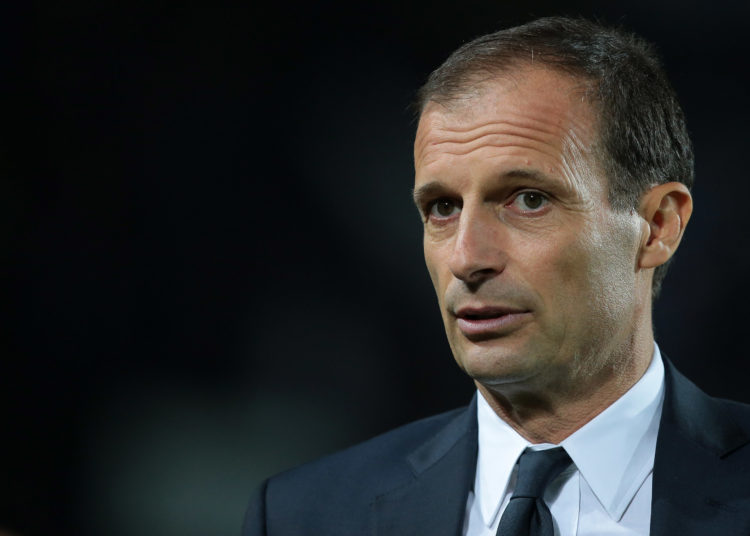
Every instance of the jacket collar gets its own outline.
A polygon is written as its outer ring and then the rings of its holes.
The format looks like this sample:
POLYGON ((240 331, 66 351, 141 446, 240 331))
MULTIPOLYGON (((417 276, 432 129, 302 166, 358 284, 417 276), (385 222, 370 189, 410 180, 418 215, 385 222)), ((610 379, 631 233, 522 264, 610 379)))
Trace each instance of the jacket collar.
POLYGON ((750 524, 750 515, 747 504, 741 507, 735 501, 747 492, 727 485, 738 468, 734 455, 750 442, 750 438, 732 418, 725 403, 706 395, 676 370, 669 360, 665 359, 665 399, 657 441, 654 465, 651 534, 655 536, 679 535, 683 536, 719 533, 722 527, 740 527, 740 514, 745 516, 745 523, 750 524))
MULTIPOLYGON (((737 477, 738 458, 750 459, 748 452, 749 436, 731 417, 725 403, 708 396, 678 372, 665 356, 665 397, 655 453, 651 523, 651 536, 696 536, 721 532, 744 535, 742 527, 750 526, 750 506, 747 502, 746 477, 737 477), (738 484, 734 487, 726 484, 733 481, 738 484)), ((461 534, 467 497, 472 486, 476 468, 477 442, 476 396, 470 405, 436 434, 409 455, 407 461, 411 470, 411 478, 376 498, 373 504, 375 514, 373 531, 375 535, 420 534, 455 536, 461 534)))
POLYGON ((467 497, 473 483, 476 467, 477 443, 476 394, 470 405, 435 435, 406 457, 412 473, 412 478, 386 493, 377 497, 374 502, 375 516, 374 533, 380 535, 429 534, 433 536, 461 535, 467 497))

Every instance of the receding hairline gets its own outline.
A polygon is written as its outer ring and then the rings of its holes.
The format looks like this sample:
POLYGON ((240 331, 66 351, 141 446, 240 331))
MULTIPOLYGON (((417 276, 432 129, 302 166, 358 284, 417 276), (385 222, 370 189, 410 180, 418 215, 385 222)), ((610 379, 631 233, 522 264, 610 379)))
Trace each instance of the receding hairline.
MULTIPOLYGON (((480 36, 460 46, 432 73, 418 91, 411 107, 415 119, 422 120, 423 112, 430 102, 440 102, 446 105, 467 93, 472 81, 514 70, 519 63, 528 63, 559 71, 579 80, 591 82, 588 104, 597 122, 598 157, 611 184, 609 199, 613 206, 624 210, 637 208, 644 192, 654 185, 672 180, 684 183, 690 190, 694 181, 694 156, 684 114, 654 45, 643 38, 625 29, 578 17, 545 17, 480 36)), ((653 294, 657 295, 667 264, 655 268, 653 294)))
POLYGON ((416 104, 416 111, 417 119, 421 118, 425 110, 430 103, 435 103, 450 111, 473 98, 480 96, 498 80, 512 80, 534 70, 547 71, 561 76, 576 83, 573 87, 575 94, 592 106, 592 110, 597 115, 600 110, 598 106, 600 100, 596 93, 598 82, 595 78, 579 70, 574 70, 563 65, 541 61, 533 61, 529 58, 519 57, 505 60, 496 64, 486 61, 465 69, 459 75, 453 83, 435 88, 428 92, 420 92, 416 104))
MULTIPOLYGON (((612 181, 606 169, 607 154, 604 145, 600 102, 594 94, 596 85, 590 78, 538 62, 534 63, 519 61, 510 67, 492 72, 485 71, 483 75, 475 76, 476 83, 466 82, 464 90, 440 99, 431 99, 425 102, 419 121, 414 147, 416 160, 419 149, 424 149, 426 143, 423 128, 430 129, 431 115, 436 112, 438 118, 443 115, 453 116, 467 113, 471 116, 476 102, 484 97, 501 100, 505 90, 509 93, 516 91, 526 92, 536 84, 550 85, 549 89, 534 98, 533 102, 543 98, 547 102, 559 99, 567 100, 570 106, 565 113, 569 122, 556 126, 565 126, 565 135, 561 134, 562 151, 582 152, 588 155, 591 170, 603 179, 606 188, 611 188, 612 181), (534 75, 540 73, 553 77, 533 80, 534 75), (506 89, 493 96, 493 92, 504 85, 506 89), (553 96, 547 101, 543 97, 547 95, 553 96), (513 85, 507 85, 508 80, 513 81, 513 85), (523 83, 532 84, 522 88, 523 83)), ((537 178, 535 173, 526 175, 516 170, 510 175, 537 178)), ((629 211, 631 207, 622 207, 623 211, 629 211)), ((478 118, 484 118, 480 110, 478 118)))
POLYGON ((576 131, 586 138, 589 149, 599 165, 604 169, 603 164, 606 157, 602 128, 605 120, 602 116, 602 105, 596 94, 596 81, 584 76, 573 74, 570 71, 548 66, 544 64, 519 61, 509 69, 495 70, 492 74, 487 71, 481 76, 475 76, 476 83, 472 84, 470 79, 465 82, 463 91, 457 88, 453 94, 427 100, 418 117, 417 134, 415 141, 415 150, 422 128, 422 120, 426 118, 426 112, 451 115, 473 110, 476 102, 486 96, 490 95, 509 80, 518 85, 507 87, 508 94, 516 90, 525 90, 519 87, 535 73, 545 73, 561 78, 564 82, 551 88, 547 94, 566 98, 573 108, 569 108, 571 125, 583 126, 587 131, 576 131))

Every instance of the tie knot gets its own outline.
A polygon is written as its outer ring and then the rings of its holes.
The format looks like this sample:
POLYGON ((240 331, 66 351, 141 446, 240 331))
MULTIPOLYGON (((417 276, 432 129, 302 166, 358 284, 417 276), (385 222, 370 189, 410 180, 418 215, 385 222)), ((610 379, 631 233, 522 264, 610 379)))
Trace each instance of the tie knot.
POLYGON ((571 464, 571 459, 562 447, 536 451, 527 449, 520 455, 517 481, 513 497, 541 498, 550 482, 571 464))

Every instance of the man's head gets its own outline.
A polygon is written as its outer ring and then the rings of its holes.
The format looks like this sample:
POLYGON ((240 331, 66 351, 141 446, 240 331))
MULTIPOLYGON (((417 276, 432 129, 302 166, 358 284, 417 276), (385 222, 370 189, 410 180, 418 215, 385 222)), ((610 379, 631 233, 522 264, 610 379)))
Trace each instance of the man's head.
MULTIPOLYGON (((671 86, 650 44, 636 36, 616 29, 604 27, 587 20, 551 17, 477 38, 456 50, 429 78, 418 94, 417 106, 421 114, 428 102, 436 102, 449 106, 472 95, 478 86, 500 74, 514 71, 524 66, 541 66, 572 77, 580 83, 581 97, 593 108, 597 118, 597 138, 592 142, 609 182, 608 198, 613 207, 620 209, 638 208, 642 194, 653 185, 676 181, 692 188, 694 177, 692 145, 687 132, 684 116, 671 86)), ((658 295, 668 262, 654 270, 653 297, 658 295)))
MULTIPOLYGON (((660 175, 684 167, 661 153, 664 140, 655 141, 640 123, 659 124, 672 134, 672 144, 689 154, 689 143, 679 144, 672 128, 676 120, 686 141, 681 119, 667 120, 663 104, 634 104, 629 107, 652 116, 630 121, 640 124, 638 136, 626 128, 627 145, 641 156, 625 155, 621 140, 610 139, 623 104, 605 106, 614 88, 592 77, 593 68, 574 70, 562 52, 552 54, 553 42, 583 57, 583 30, 594 32, 590 23, 549 20, 486 37, 464 46, 433 74, 422 92, 422 109, 415 145, 415 200, 423 216, 425 259, 438 296, 449 342, 460 367, 489 389, 561 393, 576 385, 601 384, 621 377, 633 353, 645 354, 652 343, 650 316, 653 269, 667 262, 679 243, 692 206, 687 186, 692 176, 660 175), (513 54, 506 54, 504 43, 516 35, 535 35, 539 45, 513 45, 513 54), (497 49, 502 62, 492 64, 489 51, 497 49), (628 181, 638 169, 650 175, 636 174, 634 186, 628 181), (568 25, 579 33, 566 38, 568 25), (461 66, 464 56, 473 67, 461 66), (481 54, 470 53, 473 45, 481 54)), ((605 54, 616 54, 614 44, 595 33, 586 39, 599 41, 597 62, 605 64, 605 54)), ((672 100, 672 92, 659 74, 666 92, 672 100)))

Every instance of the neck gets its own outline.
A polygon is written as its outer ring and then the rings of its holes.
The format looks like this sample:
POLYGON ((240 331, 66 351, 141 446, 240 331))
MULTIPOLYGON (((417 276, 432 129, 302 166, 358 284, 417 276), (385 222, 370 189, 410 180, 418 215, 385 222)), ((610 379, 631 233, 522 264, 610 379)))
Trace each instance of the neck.
POLYGON ((590 367, 584 372, 577 366, 566 379, 560 378, 543 386, 530 384, 491 386, 475 381, 479 391, 496 413, 522 436, 533 443, 547 443, 558 444, 595 417, 619 398, 640 380, 650 364, 653 353, 653 335, 649 322, 647 330, 639 336, 633 335, 631 340, 622 348, 595 356, 597 367, 590 367))

